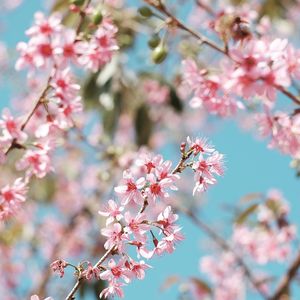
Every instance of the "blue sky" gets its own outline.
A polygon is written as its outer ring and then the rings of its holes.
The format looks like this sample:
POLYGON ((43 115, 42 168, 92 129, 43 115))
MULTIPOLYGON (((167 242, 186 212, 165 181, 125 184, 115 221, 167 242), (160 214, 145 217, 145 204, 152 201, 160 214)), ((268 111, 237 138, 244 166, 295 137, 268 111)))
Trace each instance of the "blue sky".
MULTIPOLYGON (((210 138, 218 149, 226 155, 226 175, 219 180, 219 184, 212 188, 208 195, 208 204, 201 213, 204 220, 218 228, 222 225, 229 223, 228 213, 224 212, 224 203, 233 204, 237 202, 240 197, 250 192, 265 192, 271 188, 279 188, 290 202, 291 208, 291 219, 299 226, 300 200, 300 188, 299 181, 295 177, 295 173, 289 166, 290 160, 276 151, 268 150, 265 142, 257 141, 248 133, 242 132, 232 121, 225 121, 210 138)), ((177 292, 175 288, 163 294, 159 292, 159 287, 166 277, 173 274, 177 274, 183 277, 199 275, 198 266, 199 258, 206 253, 200 243, 204 235, 186 219, 182 217, 180 221, 187 239, 178 246, 175 253, 155 260, 152 264, 154 268, 147 273, 146 281, 136 281, 125 289, 126 300, 133 300, 141 297, 136 295, 142 295, 142 300, 153 300, 176 299, 177 292)), ((25 39, 24 30, 30 25, 34 12, 41 7, 41 1, 31 0, 24 0, 25 4, 15 11, 4 16, 0 14, 0 19, 5 25, 5 31, 0 33, 0 39, 5 41, 13 49, 17 42, 25 39)), ((0 86, 1 96, 0 109, 9 102, 10 92, 7 88, 0 86)), ((259 299, 251 295, 248 299, 259 299)), ((278 270, 277 265, 271 271, 278 270)), ((284 98, 279 101, 290 101, 284 98)))

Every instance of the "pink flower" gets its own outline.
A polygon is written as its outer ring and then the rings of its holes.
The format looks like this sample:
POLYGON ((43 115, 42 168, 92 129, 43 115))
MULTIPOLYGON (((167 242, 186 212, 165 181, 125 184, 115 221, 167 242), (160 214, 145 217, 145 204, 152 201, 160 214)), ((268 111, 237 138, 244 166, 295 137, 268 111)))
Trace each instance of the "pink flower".
POLYGON ((49 156, 49 153, 50 149, 46 144, 45 146, 41 146, 40 149, 35 150, 27 149, 23 157, 17 162, 16 166, 18 170, 22 170, 27 169, 27 176, 31 176, 34 175, 39 178, 41 178, 45 177, 47 173, 54 170, 51 164, 51 160, 49 156))
POLYGON ((5 219, 9 216, 14 215, 19 210, 20 204, 26 200, 26 196, 28 189, 27 185, 26 184, 22 178, 19 178, 15 180, 15 181, 12 186, 8 185, 4 186, 0 191, 0 220, 5 219))
POLYGON ((15 65, 16 70, 21 70, 27 67, 33 68, 34 66, 34 58, 35 52, 34 54, 35 49, 33 47, 29 47, 26 43, 22 42, 21 42, 17 44, 17 50, 20 54, 20 56, 17 61, 15 65))
POLYGON ((193 193, 198 192, 202 192, 206 190, 209 185, 212 185, 216 183, 216 179, 215 179, 214 175, 220 176, 223 175, 224 171, 223 160, 223 155, 216 151, 212 153, 206 158, 202 155, 199 156, 199 160, 195 162, 194 161, 193 168, 195 171, 195 176, 194 176, 196 183, 193 193))
POLYGON ((2 113, 2 119, 0 119, 0 129, 2 129, 2 137, 0 137, 0 141, 11 141, 14 139, 21 143, 25 141, 27 139, 27 135, 21 129, 21 121, 19 120, 15 120, 15 119, 11 114, 9 109, 4 109, 2 113))
POLYGON ((53 44, 54 44, 55 48, 54 52, 55 56, 55 59, 58 64, 66 65, 67 63, 72 62, 76 64, 77 65, 79 65, 79 54, 77 45, 76 40, 77 36, 75 30, 71 29, 67 29, 65 28, 59 35, 55 36, 53 44))
POLYGON ((116 202, 112 200, 108 200, 108 205, 104 207, 104 210, 98 211, 99 214, 103 216, 108 217, 106 221, 106 226, 112 223, 116 220, 116 221, 120 221, 123 217, 122 212, 124 209, 124 207, 122 206, 118 206, 116 202))
POLYGON ((95 267, 94 268, 92 264, 88 262, 88 268, 82 272, 82 275, 86 277, 87 280, 91 280, 92 278, 99 279, 100 277, 100 272, 99 268, 95 267))
POLYGON ((17 61, 16 66, 17 70, 28 66, 33 67, 38 69, 49 66, 53 61, 54 47, 51 41, 47 37, 43 36, 37 36, 30 39, 29 44, 20 43, 17 45, 17 49, 21 54, 21 58, 17 61))
POLYGON ((70 69, 68 68, 64 68, 66 69, 61 69, 55 72, 55 74, 51 82, 51 86, 55 89, 55 96, 60 99, 63 104, 64 100, 72 98, 78 95, 81 86, 74 82, 73 74, 72 74, 70 69))
POLYGON ((64 275, 65 270, 64 272, 64 270, 67 266, 68 265, 66 261, 62 260, 57 260, 52 263, 51 263, 50 267, 52 268, 53 272, 57 272, 60 276, 61 277, 65 276, 64 275))
POLYGON ((141 255, 143 257, 147 259, 153 258, 152 257, 155 251, 153 250, 149 250, 146 246, 146 244, 139 241, 132 241, 131 240, 130 245, 136 246, 137 254, 137 256, 139 259, 141 255))
POLYGON ((272 103, 275 99, 278 86, 283 87, 288 87, 291 83, 286 61, 287 41, 285 40, 276 39, 271 42, 264 40, 258 40, 252 39, 242 48, 231 49, 230 55, 236 63, 235 69, 230 75, 231 79, 227 81, 225 85, 228 90, 233 89, 240 95, 246 98, 256 95, 266 96, 272 103))
POLYGON ((238 109, 242 109, 243 105, 232 97, 228 95, 229 91, 223 88, 223 83, 224 79, 220 76, 214 75, 210 75, 207 70, 199 70, 196 64, 193 60, 190 59, 183 61, 183 85, 190 89, 193 94, 192 98, 190 102, 191 107, 195 108, 204 107, 208 112, 212 114, 216 114, 223 117, 227 117, 235 114, 238 109))
POLYGON ((170 184, 169 188, 176 191, 177 189, 176 185, 174 184, 173 183, 181 177, 177 174, 173 174, 171 169, 172 165, 172 162, 170 161, 160 161, 162 162, 158 165, 156 167, 154 171, 155 176, 157 177, 158 181, 161 181, 165 179, 169 179, 170 180, 170 184))
POLYGON ((114 188, 115 191, 119 196, 121 200, 121 204, 126 206, 129 202, 133 201, 138 204, 143 204, 144 200, 140 190, 144 187, 145 183, 145 178, 142 177, 135 181, 134 177, 132 175, 129 171, 124 171, 123 175, 123 179, 122 181, 123 185, 118 186, 114 188))
POLYGON ((43 13, 39 12, 38 12, 34 14, 35 21, 35 25, 30 28, 26 31, 26 35, 31 36, 40 35, 49 36, 61 30, 61 17, 57 14, 52 14, 47 20, 43 13))
POLYGON ((206 273, 210 278, 214 284, 213 294, 215 300, 238 300, 243 298, 244 292, 244 275, 242 270, 237 265, 234 257, 231 253, 225 252, 217 257, 207 256, 202 258, 200 264, 200 268, 202 272, 206 273))
POLYGON ((148 268, 152 268, 142 260, 140 262, 136 262, 132 260, 127 264, 129 264, 129 268, 136 278, 140 280, 143 280, 145 276, 145 270, 150 269, 148 268))
POLYGON ((187 137, 187 142, 189 146, 193 151, 194 156, 196 156, 200 153, 210 153, 215 151, 214 147, 208 142, 206 138, 197 138, 193 139, 189 137, 187 137))
POLYGON ((153 156, 148 153, 142 153, 136 160, 136 164, 141 167, 143 168, 142 172, 149 174, 149 173, 154 172, 155 169, 163 163, 163 159, 161 155, 157 155, 153 156))
POLYGON ((145 223, 146 217, 144 214, 137 214, 137 215, 133 217, 130 213, 131 212, 127 211, 124 216, 124 219, 126 223, 126 225, 124 230, 129 234, 133 234, 134 237, 136 241, 138 241, 145 242, 146 238, 146 233, 150 228, 150 226, 145 223))
POLYGON ((145 193, 147 195, 148 199, 151 203, 153 203, 159 198, 164 199, 169 197, 169 193, 165 190, 168 188, 172 188, 173 186, 173 182, 172 178, 164 178, 160 180, 157 180, 157 179, 153 173, 147 175, 147 182, 149 182, 149 187, 146 188, 145 193))
POLYGON ((119 250, 121 253, 124 249, 124 242, 128 240, 128 238, 127 234, 123 233, 123 229, 121 225, 122 224, 116 223, 112 224, 110 224, 107 228, 103 228, 101 231, 102 235, 106 236, 107 238, 107 240, 104 245, 105 249, 109 249, 114 246, 116 246, 119 250))
POLYGON ((178 228, 176 229, 175 229, 173 233, 165 237, 160 241, 159 242, 155 250, 155 252, 159 255, 160 255, 164 252, 166 252, 170 254, 174 252, 176 243, 183 240, 184 238, 180 231, 182 229, 178 228))
POLYGON ((115 36, 117 29, 112 23, 109 19, 104 19, 99 27, 89 42, 79 42, 76 47, 79 54, 80 52, 79 62, 81 65, 95 72, 100 69, 103 65, 111 61, 112 57, 114 53, 118 48, 115 36))
POLYGON ((163 229, 170 233, 174 231, 174 230, 179 227, 174 224, 178 219, 178 215, 177 214, 173 214, 171 206, 167 206, 163 212, 158 215, 157 222, 163 229))
POLYGON ((103 289, 99 296, 100 298, 105 297, 103 298, 107 298, 110 296, 115 296, 115 295, 121 298, 125 297, 124 296, 123 290, 120 288, 125 284, 115 281, 111 281, 110 280, 109 285, 107 288, 103 289))
POLYGON ((103 280, 114 281, 118 279, 123 279, 126 283, 130 282, 131 278, 132 275, 130 270, 125 266, 125 262, 126 262, 125 258, 121 258, 118 262, 117 264, 114 259, 110 259, 108 263, 108 269, 100 274, 100 278, 103 280))

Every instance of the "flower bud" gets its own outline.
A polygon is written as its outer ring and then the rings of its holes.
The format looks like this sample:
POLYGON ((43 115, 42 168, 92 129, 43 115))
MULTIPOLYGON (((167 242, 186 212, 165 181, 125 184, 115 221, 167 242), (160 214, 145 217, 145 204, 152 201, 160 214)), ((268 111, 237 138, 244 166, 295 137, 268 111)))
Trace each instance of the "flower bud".
POLYGON ((155 49, 160 44, 161 40, 158 34, 154 34, 150 39, 148 42, 148 44, 151 49, 155 49))
POLYGON ((159 64, 163 62, 166 58, 168 54, 168 50, 166 46, 162 44, 161 44, 155 48, 152 53, 152 60, 155 64, 159 64))
POLYGON ((102 20, 103 20, 103 16, 101 11, 97 10, 99 11, 97 11, 94 13, 92 21, 93 21, 94 25, 98 25, 101 24, 102 20))
POLYGON ((139 7, 138 11, 141 16, 145 18, 149 18, 150 17, 153 15, 152 11, 149 7, 145 6, 144 6, 140 8, 139 7))

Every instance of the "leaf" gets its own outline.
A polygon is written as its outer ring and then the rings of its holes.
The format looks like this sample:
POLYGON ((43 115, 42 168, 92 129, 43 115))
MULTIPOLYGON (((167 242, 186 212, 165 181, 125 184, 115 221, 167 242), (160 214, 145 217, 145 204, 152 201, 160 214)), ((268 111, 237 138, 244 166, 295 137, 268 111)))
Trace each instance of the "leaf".
POLYGON ((180 282, 180 277, 177 275, 170 275, 172 276, 168 276, 163 283, 160 288, 161 291, 165 291, 169 289, 176 284, 180 282))
POLYGON ((69 6, 69 2, 65 0, 58 0, 52 5, 51 12, 56 12, 61 11, 68 8, 69 6))
MULTIPOLYGON (((79 20, 77 15, 72 13, 68 13, 63 17, 62 22, 63 24, 68 27, 75 27, 75 25, 77 25, 79 20)), ((83 26, 81 27, 85 28, 87 23, 86 21, 85 21, 83 26)))
POLYGON ((147 106, 146 105, 142 105, 137 109, 136 114, 135 121, 136 141, 139 146, 144 145, 148 145, 152 132, 153 127, 153 123, 149 115, 149 111, 147 106))
POLYGON ((240 198, 240 202, 250 202, 252 201, 261 199, 263 196, 263 194, 256 192, 258 193, 253 192, 255 193, 251 193, 247 194, 240 198))
POLYGON ((191 280, 193 284, 195 284, 196 287, 202 292, 204 292, 208 294, 212 294, 212 291, 209 285, 204 280, 197 278, 192 277, 190 280, 191 280))
POLYGON ((273 212, 275 216, 278 216, 280 209, 280 203, 277 202, 277 201, 270 198, 265 201, 265 205, 273 212))
POLYGON ((244 223, 251 214, 255 212, 258 206, 258 204, 254 204, 250 206, 244 211, 240 214, 238 216, 235 221, 235 223, 240 225, 244 223))

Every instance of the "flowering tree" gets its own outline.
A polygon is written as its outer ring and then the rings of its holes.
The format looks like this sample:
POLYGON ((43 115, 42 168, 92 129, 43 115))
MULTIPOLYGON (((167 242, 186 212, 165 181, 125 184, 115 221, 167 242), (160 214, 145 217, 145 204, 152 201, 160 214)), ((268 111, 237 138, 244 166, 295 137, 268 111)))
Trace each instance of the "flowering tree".
MULTIPOLYGON (((298 1, 255 0, 251 1, 168 1, 156 0, 134 1, 110 0, 59 0, 49 1, 46 12, 36 12, 30 28, 26 30, 26 40, 16 44, 16 57, 13 61, 4 40, 0 45, 1 74, 3 81, 8 77, 15 90, 14 99, 2 112, 0 119, 0 231, 0 242, 2 274, 0 288, 3 299, 91 299, 91 291, 101 298, 124 297, 124 286, 135 284, 134 279, 145 280, 153 258, 173 254, 178 243, 184 243, 183 229, 180 224, 180 216, 185 216, 212 241, 213 251, 200 258, 200 276, 188 278, 169 277, 164 285, 178 284, 180 299, 242 300, 251 297, 268 300, 297 299, 297 290, 292 290, 297 282, 300 263, 296 226, 290 222, 289 203, 278 190, 248 194, 236 205, 226 237, 201 219, 196 209, 205 207, 201 199, 225 172, 224 155, 203 135, 216 121, 231 118, 244 128, 253 130, 270 141, 268 146, 288 156, 297 176, 300 171, 300 104, 298 81, 300 77, 300 54, 293 33, 298 29, 297 19, 300 9, 298 1), (279 274, 271 268, 261 268, 275 263, 287 266, 279 274), (55 281, 55 273, 64 279, 55 281)), ((0 3, 3 12, 26 4, 19 0, 0 3)))

